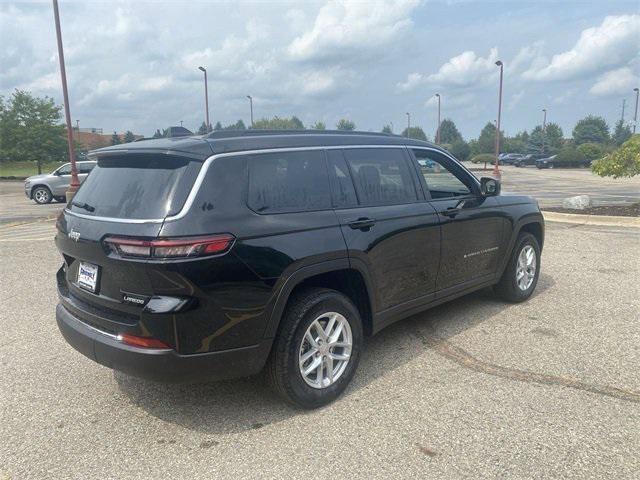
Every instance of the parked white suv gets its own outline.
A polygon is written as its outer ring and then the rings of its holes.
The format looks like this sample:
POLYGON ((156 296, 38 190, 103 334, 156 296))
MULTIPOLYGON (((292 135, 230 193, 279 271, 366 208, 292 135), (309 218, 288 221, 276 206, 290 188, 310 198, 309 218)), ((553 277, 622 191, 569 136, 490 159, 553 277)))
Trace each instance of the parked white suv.
MULTIPOLYGON (((61 166, 51 173, 37 175, 30 177, 25 180, 25 195, 39 204, 45 204, 49 203, 54 199, 61 202, 66 202, 65 195, 71 181, 71 164, 68 163, 61 166)), ((96 164, 94 160, 77 162, 78 176, 80 183, 84 181, 96 164)))

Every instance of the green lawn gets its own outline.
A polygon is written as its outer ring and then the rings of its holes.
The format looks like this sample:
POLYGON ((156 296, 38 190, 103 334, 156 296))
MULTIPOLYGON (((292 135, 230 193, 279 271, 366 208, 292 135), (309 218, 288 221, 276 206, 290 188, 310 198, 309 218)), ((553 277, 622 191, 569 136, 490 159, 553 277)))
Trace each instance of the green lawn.
MULTIPOLYGON (((25 178, 34 175, 38 173, 36 162, 23 161, 25 162, 4 162, 0 163, 0 177, 12 177, 25 178)), ((51 172, 64 163, 65 162, 55 162, 55 163, 42 164, 42 173, 49 173, 51 172)))

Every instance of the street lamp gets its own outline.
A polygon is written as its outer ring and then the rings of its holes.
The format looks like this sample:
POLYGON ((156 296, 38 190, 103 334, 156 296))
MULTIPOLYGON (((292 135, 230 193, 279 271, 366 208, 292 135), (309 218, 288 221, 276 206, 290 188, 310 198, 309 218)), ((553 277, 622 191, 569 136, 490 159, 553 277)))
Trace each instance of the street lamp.
POLYGON ((499 97, 498 113, 496 129, 495 150, 495 165, 493 173, 495 177, 499 178, 501 176, 500 171, 498 166, 500 149, 500 134, 501 112, 502 98, 503 76, 503 62, 499 60, 495 62, 495 65, 500 67, 499 97))
POLYGON ((441 117, 441 97, 439 93, 434 94, 438 99, 438 119, 436 137, 436 144, 440 144, 440 137, 441 117))
POLYGON ((67 201, 71 201, 78 189, 80 185, 77 172, 73 135, 67 85, 65 65, 59 14, 58 5, 57 0, 53 0, 54 18, 55 22, 59 60, 60 66, 61 80, 63 91, 63 98, 67 131, 67 136, 69 155, 71 166, 71 179, 69 187, 65 194, 67 201))
POLYGON ((204 74, 205 97, 205 103, 206 123, 207 131, 208 133, 211 129, 209 118, 208 92, 207 71, 204 67, 200 66, 197 68, 202 71, 204 74))
POLYGON ((634 117, 634 121, 633 132, 635 135, 636 131, 637 120, 638 110, 638 99, 640 91, 640 89, 636 87, 636 88, 632 89, 636 92, 635 110, 634 117))
POLYGON ((250 107, 250 113, 251 127, 252 129, 254 124, 253 109, 252 96, 248 95, 245 96, 249 99, 250 107))
POLYGON ((393 135, 394 131, 394 127, 393 122, 390 122, 391 132, 393 135))
POLYGON ((542 129, 542 149, 541 153, 544 154, 545 152, 545 143, 546 125, 547 109, 541 109, 544 113, 542 129))
POLYGON ((407 138, 409 138, 410 132, 410 113, 408 112, 406 112, 407 118, 407 138))

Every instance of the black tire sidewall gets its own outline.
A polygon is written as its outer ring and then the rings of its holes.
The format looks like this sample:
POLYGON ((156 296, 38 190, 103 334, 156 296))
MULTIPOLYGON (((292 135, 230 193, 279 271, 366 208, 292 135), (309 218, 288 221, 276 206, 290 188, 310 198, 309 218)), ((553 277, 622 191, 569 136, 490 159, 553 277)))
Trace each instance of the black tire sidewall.
POLYGON ((295 319, 287 318, 295 321, 295 330, 288 343, 285 353, 284 358, 280 358, 279 366, 286 378, 281 378, 286 384, 289 395, 293 402, 305 408, 316 408, 324 405, 336 399, 344 390, 350 382, 357 368, 362 350, 363 340, 362 324, 358 311, 349 299, 338 292, 325 290, 315 302, 302 312, 298 312, 295 319), (315 319, 327 312, 337 312, 344 316, 350 325, 353 339, 351 358, 345 370, 338 380, 330 386, 322 389, 316 389, 310 386, 304 381, 298 365, 299 357, 299 349, 303 338, 308 328, 315 319))
POLYGON ((504 274, 508 276, 504 280, 508 281, 508 286, 507 291, 509 296, 509 300, 518 302, 526 300, 531 296, 537 285, 540 272, 540 262, 541 258, 539 245, 536 239, 532 234, 524 233, 519 236, 511 257, 508 269, 504 274), (527 290, 521 290, 517 284, 516 278, 516 274, 518 258, 523 248, 528 245, 532 246, 535 252, 536 258, 536 269, 533 282, 527 290))

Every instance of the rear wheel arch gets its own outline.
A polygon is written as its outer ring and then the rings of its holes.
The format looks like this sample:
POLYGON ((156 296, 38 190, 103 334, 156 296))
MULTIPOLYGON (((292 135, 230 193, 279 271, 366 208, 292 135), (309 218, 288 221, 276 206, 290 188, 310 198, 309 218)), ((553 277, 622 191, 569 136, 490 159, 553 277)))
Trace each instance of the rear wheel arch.
POLYGON ((312 288, 324 288, 337 291, 349 298, 359 311, 365 335, 370 335, 372 331, 373 310, 372 291, 368 279, 359 269, 350 267, 347 258, 344 263, 335 261, 303 268, 293 273, 287 280, 282 288, 272 312, 265 336, 271 337, 276 335, 283 315, 288 305, 297 293, 312 288))

